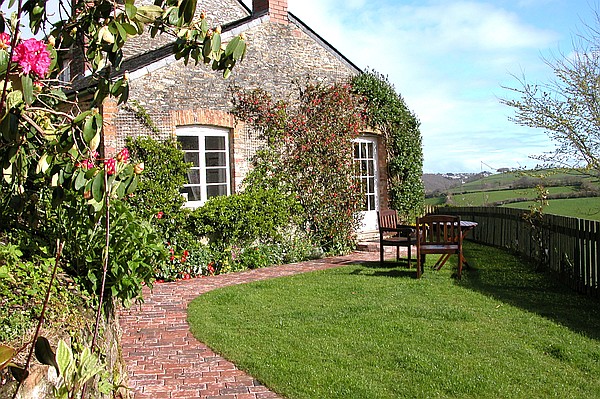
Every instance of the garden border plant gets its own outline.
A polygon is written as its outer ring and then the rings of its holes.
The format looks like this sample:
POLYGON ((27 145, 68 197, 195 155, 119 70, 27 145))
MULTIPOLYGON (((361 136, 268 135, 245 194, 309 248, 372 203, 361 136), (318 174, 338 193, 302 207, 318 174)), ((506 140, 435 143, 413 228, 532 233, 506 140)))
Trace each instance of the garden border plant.
MULTIPOLYGON (((27 230, 36 228, 39 222, 53 224, 51 209, 61 210, 64 204, 74 205, 71 209, 87 209, 86 213, 76 211, 70 215, 88 226, 88 231, 103 247, 97 260, 102 267, 79 274, 90 282, 97 306, 96 325, 90 348, 63 364, 82 372, 75 384, 65 391, 57 390, 58 396, 68 398, 85 397, 85 380, 99 371, 95 368, 85 370, 86 365, 92 365, 103 303, 111 305, 113 298, 119 298, 125 303, 141 294, 141 280, 151 284, 145 255, 137 256, 126 243, 137 233, 146 251, 154 252, 152 231, 135 222, 135 216, 116 199, 130 195, 136 188, 143 165, 129 165, 126 149, 114 157, 101 158, 96 151, 101 141, 103 121, 98 108, 107 97, 116 97, 120 103, 126 102, 129 94, 128 75, 121 71, 117 77, 123 58, 123 46, 130 37, 142 34, 148 26, 152 37, 162 32, 175 37, 176 58, 209 64, 227 77, 237 62, 242 59, 246 50, 245 39, 241 36, 233 37, 226 46, 222 46, 220 27, 210 28, 204 13, 195 18, 197 0, 160 0, 151 5, 135 6, 133 0, 122 2, 107 0, 66 2, 58 0, 58 22, 49 21, 45 0, 11 0, 7 7, 16 10, 8 20, 0 17, 0 77, 2 84, 0 99, 0 163, 2 167, 1 195, 3 229, 27 230), (81 109, 78 101, 67 98, 71 82, 61 82, 60 72, 72 47, 78 50, 91 70, 94 82, 90 109, 81 109), (21 35, 21 19, 28 16, 30 29, 36 34, 48 27, 53 31, 46 33, 47 42, 35 38, 23 39, 21 35), (119 237, 111 234, 111 210, 119 212, 112 221, 128 220, 123 232, 131 237, 119 237), (128 255, 111 261, 109 253, 120 249, 128 255), (35 218, 23 218, 24 213, 35 210, 35 218)), ((19 384, 14 392, 15 398, 27 375, 34 344, 38 355, 38 343, 46 349, 37 356, 40 361, 60 368, 49 345, 39 334, 43 320, 43 310, 35 334, 29 344, 31 349, 24 368, 10 363, 17 351, 5 346, 0 347, 0 368, 10 367, 19 384)), ((56 244, 52 243, 52 237, 46 237, 49 249, 55 246, 55 275, 65 243, 60 227, 55 227, 56 244)), ((48 286, 43 308, 46 309, 52 288, 53 277, 48 286)))

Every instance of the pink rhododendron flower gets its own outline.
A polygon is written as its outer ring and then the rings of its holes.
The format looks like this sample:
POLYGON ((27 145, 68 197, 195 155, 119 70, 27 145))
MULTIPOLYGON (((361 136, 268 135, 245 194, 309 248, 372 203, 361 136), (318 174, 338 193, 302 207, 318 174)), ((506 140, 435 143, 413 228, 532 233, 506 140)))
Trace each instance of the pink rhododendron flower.
POLYGON ((112 158, 111 158, 104 161, 104 164, 107 175, 112 175, 116 173, 116 159, 112 158))
POLYGON ((129 152, 127 148, 123 148, 118 154, 117 153, 116 160, 123 163, 127 163, 129 159, 129 152))
POLYGON ((9 34, 4 32, 2 33, 0 33, 0 49, 5 49, 10 46, 10 41, 11 39, 9 34))
POLYGON ((164 213, 161 211, 160 211, 156 214, 156 218, 161 219, 163 217, 164 213))
POLYGON ((81 162, 81 166, 85 169, 91 169, 95 167, 95 164, 93 159, 87 159, 81 162))
POLYGON ((41 78, 45 77, 48 71, 51 61, 50 55, 44 42, 34 38, 30 38, 21 42, 14 48, 13 61, 20 65, 24 74, 28 74, 32 72, 36 75, 41 78))

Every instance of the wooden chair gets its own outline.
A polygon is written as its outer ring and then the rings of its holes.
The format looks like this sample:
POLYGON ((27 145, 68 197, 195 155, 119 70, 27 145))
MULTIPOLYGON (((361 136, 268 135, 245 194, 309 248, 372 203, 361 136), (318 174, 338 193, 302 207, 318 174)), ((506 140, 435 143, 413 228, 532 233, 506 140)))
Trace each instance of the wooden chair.
POLYGON ((435 265, 438 270, 445 264, 451 254, 457 254, 458 262, 458 277, 460 280, 462 269, 462 238, 460 220, 460 216, 438 215, 428 215, 423 217, 417 218, 416 227, 417 243, 416 241, 417 255, 417 278, 419 278, 423 272, 426 254, 441 254, 442 256, 435 265))
POLYGON ((380 264, 383 265, 384 259, 384 246, 391 246, 396 247, 396 261, 400 261, 399 251, 399 247, 407 247, 408 253, 408 266, 410 269, 411 261, 411 247, 416 244, 415 228, 410 226, 398 224, 398 216, 396 210, 383 210, 377 212, 378 216, 379 229, 380 259, 380 264))

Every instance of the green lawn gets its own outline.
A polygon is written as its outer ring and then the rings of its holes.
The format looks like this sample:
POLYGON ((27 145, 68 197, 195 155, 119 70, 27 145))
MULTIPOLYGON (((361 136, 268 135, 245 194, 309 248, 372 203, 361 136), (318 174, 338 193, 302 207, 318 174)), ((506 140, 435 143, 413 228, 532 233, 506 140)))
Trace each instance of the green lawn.
POLYGON ((189 321, 194 335, 287 398, 548 398, 600 398, 600 304, 564 289, 516 258, 500 250, 469 244, 465 252, 472 267, 459 282, 452 277, 452 258, 440 272, 427 270, 421 280, 414 279, 416 271, 390 267, 380 268, 377 263, 361 264, 220 289, 201 296, 190 304, 189 321))

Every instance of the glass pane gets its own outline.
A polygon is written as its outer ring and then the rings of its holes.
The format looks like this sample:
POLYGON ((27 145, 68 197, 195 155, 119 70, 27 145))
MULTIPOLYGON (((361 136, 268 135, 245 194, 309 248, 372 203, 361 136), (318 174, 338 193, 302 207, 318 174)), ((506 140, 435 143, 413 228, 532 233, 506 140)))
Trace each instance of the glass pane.
POLYGON ((362 158, 366 158, 366 143, 361 143, 361 152, 360 157, 362 158))
POLYGON ((186 152, 184 155, 184 161, 188 163, 192 163, 192 167, 198 167, 200 166, 199 153, 197 152, 186 152))
POLYGON ((209 198, 217 196, 222 196, 227 195, 227 185, 211 185, 207 186, 207 198, 209 198))
POLYGON ((373 147, 374 147, 372 143, 369 143, 367 147, 368 152, 367 156, 369 159, 373 159, 374 157, 373 151, 373 147))
POLYGON ((368 209, 366 210, 375 210, 375 196, 373 195, 369 195, 368 198, 368 209))
POLYGON ((368 171, 368 167, 367 162, 368 161, 364 160, 362 161, 361 162, 361 173, 362 175, 366 175, 368 171))
POLYGON ((374 162, 372 161, 368 161, 368 176, 374 176, 375 171, 374 170, 374 162))
POLYGON ((207 152, 205 155, 206 162, 206 166, 209 167, 222 166, 226 166, 226 154, 223 152, 207 152))
POLYGON ((227 181, 227 170, 224 168, 220 168, 216 169, 207 169, 206 172, 206 182, 210 184, 211 183, 226 183, 227 181))
POLYGON ((188 177, 188 182, 191 184, 200 184, 201 180, 200 179, 200 170, 198 169, 192 169, 187 172, 188 177))
POLYGON ((374 194, 374 190, 375 184, 374 178, 369 178, 369 194, 374 194))
POLYGON ((362 178, 361 181, 361 192, 363 193, 367 193, 367 180, 366 178, 362 178))
POLYGON ((226 149, 225 144, 225 137, 213 136, 208 136, 206 137, 205 138, 205 149, 208 150, 224 150, 226 149))
POLYGON ((179 191, 186 197, 186 201, 201 201, 201 190, 199 186, 196 186, 192 187, 184 187, 179 191))
POLYGON ((358 143, 354 143, 354 159, 359 158, 359 145, 358 143))
POLYGON ((199 142, 197 137, 193 136, 178 136, 177 139, 178 141, 181 145, 181 149, 184 150, 199 150, 199 142))

